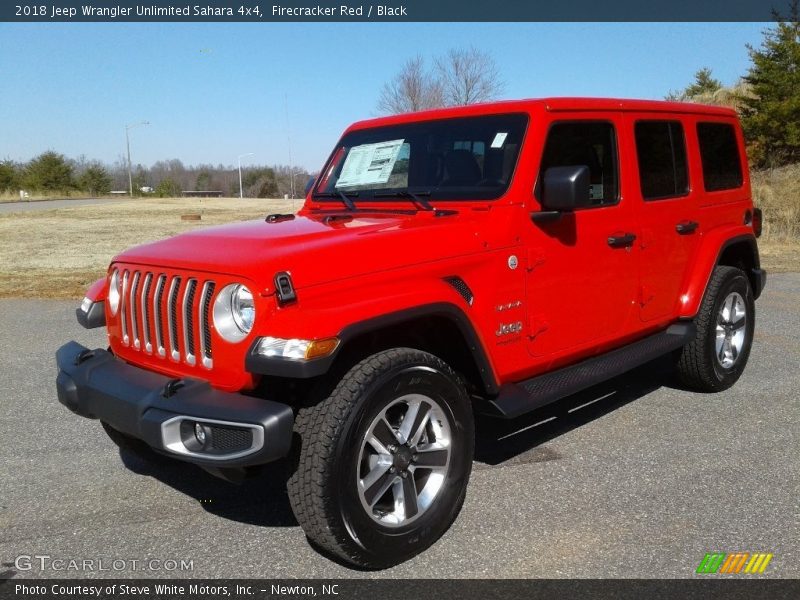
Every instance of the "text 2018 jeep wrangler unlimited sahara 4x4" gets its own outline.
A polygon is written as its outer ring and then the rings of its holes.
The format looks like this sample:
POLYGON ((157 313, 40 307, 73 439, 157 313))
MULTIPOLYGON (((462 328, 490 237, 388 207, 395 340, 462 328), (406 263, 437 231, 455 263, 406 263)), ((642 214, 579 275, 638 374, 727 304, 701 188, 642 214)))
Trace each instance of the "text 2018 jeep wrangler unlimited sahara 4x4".
POLYGON ((753 208, 741 129, 732 110, 687 104, 601 99, 548 99, 497 103, 376 119, 352 125, 336 146, 298 214, 199 230, 125 251, 111 262, 107 277, 92 285, 76 315, 85 327, 107 326, 109 349, 89 350, 72 341, 58 351, 58 400, 79 415, 98 419, 121 447, 159 452, 233 479, 262 464, 289 456, 289 497, 297 519, 311 540, 348 563, 381 568, 410 558, 436 541, 455 519, 464 501, 474 448, 473 409, 512 418, 671 352, 680 378, 698 391, 723 391, 739 378, 749 357, 755 318, 754 303, 765 283, 756 245, 762 214, 753 208))

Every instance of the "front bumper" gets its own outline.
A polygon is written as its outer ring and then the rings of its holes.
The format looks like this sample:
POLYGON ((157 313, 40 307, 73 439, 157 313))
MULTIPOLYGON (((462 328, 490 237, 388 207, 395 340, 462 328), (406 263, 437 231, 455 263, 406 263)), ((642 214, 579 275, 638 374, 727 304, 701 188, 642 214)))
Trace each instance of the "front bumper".
POLYGON ((291 444, 293 425, 293 411, 289 406, 276 402, 213 389, 207 382, 189 379, 177 380, 129 365, 102 348, 91 351, 74 341, 63 346, 55 353, 58 367, 57 388, 59 402, 80 416, 102 420, 121 432, 142 440, 156 451, 208 468, 247 467, 271 462, 287 455, 291 444), (203 446, 199 443, 194 433, 194 426, 199 423, 208 436, 203 446))

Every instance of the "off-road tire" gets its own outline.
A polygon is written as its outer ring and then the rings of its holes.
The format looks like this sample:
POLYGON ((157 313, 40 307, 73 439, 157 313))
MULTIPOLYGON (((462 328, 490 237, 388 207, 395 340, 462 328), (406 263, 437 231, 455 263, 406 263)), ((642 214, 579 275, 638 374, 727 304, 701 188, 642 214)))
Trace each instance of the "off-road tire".
POLYGON ((425 550, 443 535, 456 518, 464 502, 474 451, 474 424, 470 401, 462 381, 448 365, 435 356, 415 349, 398 348, 377 353, 359 362, 344 375, 330 394, 317 403, 300 409, 295 420, 297 447, 294 452, 288 484, 289 499, 296 518, 312 544, 345 562, 361 568, 374 569, 389 567, 404 561, 425 550), (444 482, 435 498, 425 511, 406 525, 388 528, 375 521, 359 496, 359 462, 363 439, 374 420, 385 408, 408 394, 425 394, 442 406, 452 437, 449 462, 444 482))
POLYGON ((718 392, 729 388, 739 379, 748 361, 753 337, 755 321, 755 305, 751 285, 745 273, 738 268, 727 266, 716 266, 711 276, 699 311, 695 320, 697 334, 694 340, 685 346, 677 353, 676 370, 679 380, 688 387, 697 391, 710 392, 718 392), (744 343, 734 364, 727 368, 723 366, 717 358, 716 344, 718 317, 726 298, 735 291, 743 299, 746 312, 746 323, 744 327, 744 343))

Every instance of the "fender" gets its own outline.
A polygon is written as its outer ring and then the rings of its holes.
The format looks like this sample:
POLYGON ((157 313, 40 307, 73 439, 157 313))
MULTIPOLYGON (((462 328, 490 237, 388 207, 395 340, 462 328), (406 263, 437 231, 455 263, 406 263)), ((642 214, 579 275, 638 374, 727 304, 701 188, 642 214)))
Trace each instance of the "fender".
POLYGON ((679 318, 694 318, 698 311, 713 270, 718 263, 725 249, 736 243, 747 242, 751 247, 753 253, 755 270, 760 268, 759 255, 755 237, 751 228, 746 226, 729 226, 714 229, 706 233, 703 237, 694 258, 694 266, 690 271, 682 289, 679 307, 679 318))
POLYGON ((108 277, 104 277, 99 279, 90 285, 85 294, 85 297, 90 299, 93 302, 102 302, 106 299, 107 291, 106 285, 108 277))
POLYGON ((246 360, 246 367, 248 371, 259 374, 302 379, 323 375, 328 371, 343 347, 350 341, 361 335, 390 326, 405 323, 421 317, 437 316, 446 318, 456 325, 466 341, 477 367, 486 392, 491 395, 497 395, 499 388, 491 363, 479 336, 468 316, 457 305, 447 302, 436 302, 395 311, 354 323, 343 328, 339 334, 340 343, 336 351, 330 356, 306 362, 286 359, 279 357, 266 358, 255 353, 257 341, 249 349, 246 360))
POLYGON ((93 283, 88 289, 81 304, 76 310, 76 317, 80 325, 85 328, 90 329, 105 326, 106 322, 105 315, 105 307, 104 302, 107 295, 106 278, 101 278, 93 283))

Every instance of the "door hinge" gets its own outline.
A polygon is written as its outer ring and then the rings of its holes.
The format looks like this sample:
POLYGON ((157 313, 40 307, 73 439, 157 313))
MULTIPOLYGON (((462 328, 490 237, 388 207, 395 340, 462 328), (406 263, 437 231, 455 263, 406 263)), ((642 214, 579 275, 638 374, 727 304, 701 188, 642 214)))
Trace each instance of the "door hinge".
POLYGON ((526 268, 527 272, 531 272, 540 267, 545 263, 545 259, 544 255, 540 249, 531 249, 528 251, 526 268))
POLYGON ((639 286, 638 296, 637 300, 641 308, 643 308, 650 302, 654 299, 654 295, 647 286, 639 286))

